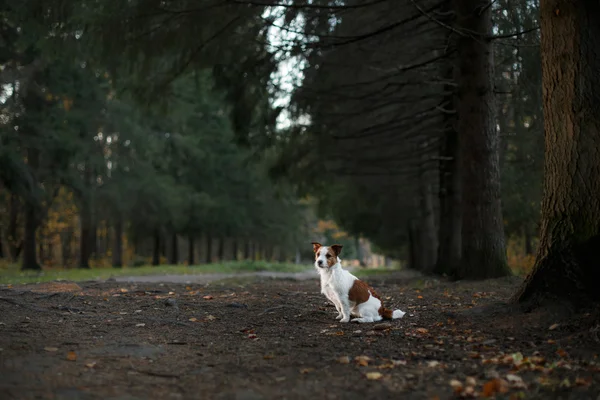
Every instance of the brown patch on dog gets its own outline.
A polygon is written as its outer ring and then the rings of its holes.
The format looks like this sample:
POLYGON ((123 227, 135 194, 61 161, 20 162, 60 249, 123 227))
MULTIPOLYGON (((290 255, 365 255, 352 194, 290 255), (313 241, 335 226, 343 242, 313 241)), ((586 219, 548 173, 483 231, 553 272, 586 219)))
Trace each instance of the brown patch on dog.
POLYGON ((311 243, 313 246, 313 250, 316 254, 317 252, 322 246, 320 243, 316 242, 313 242, 311 243))
POLYGON ((343 247, 344 246, 337 244, 333 244, 335 245, 331 245, 330 247, 333 251, 336 257, 340 254, 343 247))
POLYGON ((349 300, 356 303, 356 305, 363 303, 368 301, 370 295, 380 300, 381 304, 378 310, 379 315, 386 319, 392 319, 393 314, 393 310, 388 309, 384 307, 383 302, 377 292, 366 283, 362 281, 357 279, 354 283, 349 292, 349 300))
POLYGON ((356 303, 357 305, 366 302, 369 298, 370 294, 381 301, 381 300, 378 294, 366 283, 362 281, 357 279, 354 283, 349 292, 349 300, 356 303))
POLYGON ((328 267, 330 267, 334 266, 337 262, 337 255, 334 249, 333 250, 333 246, 329 246, 331 247, 327 247, 327 254, 326 256, 328 267))

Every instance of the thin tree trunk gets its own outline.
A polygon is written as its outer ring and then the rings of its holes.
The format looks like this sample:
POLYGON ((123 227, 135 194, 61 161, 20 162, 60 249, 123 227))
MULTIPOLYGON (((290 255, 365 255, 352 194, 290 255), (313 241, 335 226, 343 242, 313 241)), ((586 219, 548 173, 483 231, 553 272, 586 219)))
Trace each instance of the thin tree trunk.
POLYGON ((211 235, 209 233, 207 236, 207 240, 206 259, 207 263, 212 263, 213 259, 213 254, 212 250, 213 246, 213 240, 211 235))
POLYGON ((411 220, 408 227, 409 255, 409 266, 411 269, 418 270, 420 269, 418 253, 418 247, 417 240, 418 237, 415 220, 411 220))
POLYGON ((421 184, 421 202, 420 206, 421 216, 421 240, 423 259, 422 271, 425 273, 431 273, 435 267, 438 249, 436 228, 435 223, 435 215, 433 205, 431 185, 421 184))
POLYGON ((459 74, 458 132, 460 136, 460 145, 462 184, 462 204, 466 212, 462 213, 462 257, 457 273, 457 278, 484 279, 509 275, 510 271, 506 262, 505 241, 501 209, 498 145, 498 135, 495 124, 493 49, 490 37, 492 32, 491 9, 488 0, 455 0, 455 10, 457 15, 458 29, 469 33, 459 37, 457 41, 459 74))
POLYGON ((239 252, 238 245, 238 238, 236 237, 234 237, 232 243, 232 253, 233 261, 238 261, 238 250, 239 252))
MULTIPOLYGON (((37 260, 36 247, 36 232, 39 224, 37 199, 35 199, 35 193, 25 203, 24 239, 23 248, 22 270, 41 270, 41 267, 37 260)), ((39 166, 39 150, 30 147, 27 152, 28 162, 35 180, 36 172, 39 166)))
POLYGON ((80 255, 79 268, 90 268, 89 264, 90 254, 91 224, 91 211, 89 208, 89 204, 84 193, 84 198, 82 201, 82 206, 80 216, 80 255))
POLYGON ((31 201, 27 201, 25 205, 25 218, 23 251, 22 268, 24 270, 40 270, 41 267, 37 260, 36 247, 36 233, 38 226, 36 207, 31 201))
POLYGON ((19 213, 21 212, 20 201, 18 196, 14 194, 11 194, 10 199, 10 212, 8 228, 8 241, 10 257, 12 262, 15 263, 17 262, 23 246, 23 241, 19 238, 18 229, 18 221, 19 213))
POLYGON ((245 239, 244 254, 244 260, 250 260, 251 258, 251 241, 247 239, 246 241, 245 239))
POLYGON ((544 104, 544 126, 546 143, 545 156, 545 171, 540 240, 533 270, 512 300, 534 306, 550 301, 582 307, 589 307, 591 302, 600 302, 598 256, 600 245, 600 110, 600 58, 597 53, 600 46, 600 6, 597 1, 586 0, 568 1, 549 0, 541 2, 541 45, 544 104))
POLYGON ((160 265, 160 258, 161 242, 160 233, 158 229, 156 229, 153 236, 153 251, 152 266, 156 266, 160 265))
POLYGON ((188 237, 188 265, 191 266, 195 264, 195 239, 194 235, 190 234, 188 237))
POLYGON ((116 268, 121 268, 123 265, 123 248, 122 244, 123 228, 122 217, 118 216, 114 226, 114 242, 112 256, 112 266, 116 268))
POLYGON ((225 249, 225 239, 222 237, 221 236, 218 240, 218 244, 217 253, 218 262, 223 262, 225 257, 224 251, 225 249))
POLYGON ((178 264, 179 259, 178 242, 177 234, 176 233, 172 233, 171 238, 171 249, 170 253, 169 264, 174 265, 178 264))

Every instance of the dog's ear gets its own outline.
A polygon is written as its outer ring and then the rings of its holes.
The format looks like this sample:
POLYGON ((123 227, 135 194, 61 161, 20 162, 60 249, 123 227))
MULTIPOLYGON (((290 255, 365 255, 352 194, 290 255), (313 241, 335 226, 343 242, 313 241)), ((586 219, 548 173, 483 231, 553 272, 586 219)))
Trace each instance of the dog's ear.
POLYGON ((335 244, 330 246, 334 252, 336 256, 336 258, 340 254, 343 247, 344 246, 337 244, 335 244))
POLYGON ((320 243, 316 242, 312 242, 313 247, 313 251, 316 253, 322 246, 320 243))

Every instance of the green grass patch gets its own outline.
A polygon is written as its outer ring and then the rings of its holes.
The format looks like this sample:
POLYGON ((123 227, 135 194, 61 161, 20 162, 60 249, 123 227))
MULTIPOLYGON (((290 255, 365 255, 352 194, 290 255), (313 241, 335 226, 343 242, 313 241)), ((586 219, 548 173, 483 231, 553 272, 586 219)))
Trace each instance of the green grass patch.
POLYGON ((79 281, 108 279, 112 276, 136 276, 159 275, 189 275, 209 273, 239 273, 264 271, 281 272, 301 272, 307 270, 311 266, 282 263, 256 262, 229 262, 216 264, 205 264, 194 266, 172 265, 149 266, 114 268, 94 268, 88 269, 68 268, 46 268, 41 271, 20 271, 18 266, 10 266, 0 270, 0 284, 21 284, 45 282, 58 280, 79 281))

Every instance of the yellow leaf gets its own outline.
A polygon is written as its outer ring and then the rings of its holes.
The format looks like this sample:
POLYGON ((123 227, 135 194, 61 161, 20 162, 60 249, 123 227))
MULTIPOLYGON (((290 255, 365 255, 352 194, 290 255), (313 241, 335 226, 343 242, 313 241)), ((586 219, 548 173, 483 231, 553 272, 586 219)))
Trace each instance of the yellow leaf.
POLYGON ((199 320, 197 318, 193 317, 188 320, 192 322, 196 322, 199 320))
POLYGON ((77 360, 77 356, 75 352, 73 351, 69 351, 67 354, 66 359, 70 361, 75 361, 77 360))
POLYGON ((364 366, 368 366, 369 362, 371 359, 370 357, 362 355, 363 356, 357 356, 356 355, 355 360, 359 365, 364 366))
POLYGON ((337 362, 341 364, 349 364, 350 362, 350 358, 347 356, 342 356, 337 359, 337 362))
POLYGON ((370 372, 366 374, 367 379, 370 380, 380 380, 383 376, 384 375, 379 372, 370 372))

